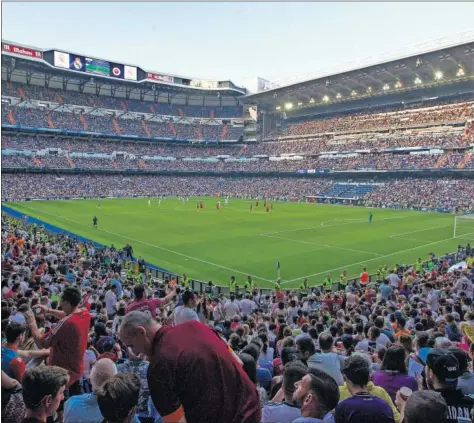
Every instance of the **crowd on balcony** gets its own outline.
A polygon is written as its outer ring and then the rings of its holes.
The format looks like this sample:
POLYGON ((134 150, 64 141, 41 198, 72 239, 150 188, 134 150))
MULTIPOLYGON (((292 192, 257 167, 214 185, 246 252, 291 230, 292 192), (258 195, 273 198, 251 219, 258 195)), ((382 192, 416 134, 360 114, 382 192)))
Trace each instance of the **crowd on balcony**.
POLYGON ((19 89, 21 89, 26 99, 45 101, 50 101, 62 104, 82 105, 90 107, 103 108, 122 111, 148 113, 171 116, 178 116, 204 118, 241 118, 243 113, 242 106, 222 106, 218 105, 208 106, 194 106, 182 104, 183 105, 160 101, 156 102, 148 100, 143 102, 137 99, 129 99, 118 97, 112 98, 109 93, 102 93, 98 96, 93 94, 81 93, 72 89, 64 90, 43 87, 38 85, 28 85, 11 82, 2 84, 2 95, 5 95, 18 98, 20 95, 19 89))
POLYGON ((15 125, 30 127, 61 129, 72 131, 85 131, 118 135, 131 135, 143 137, 163 137, 174 139, 219 140, 238 140, 244 129, 240 127, 232 127, 229 123, 224 131, 224 125, 213 125, 201 124, 196 122, 188 123, 148 120, 144 123, 140 119, 118 118, 114 121, 114 116, 103 116, 89 113, 82 116, 76 113, 51 111, 45 108, 41 109, 18 107, 9 107, 2 104, 2 117, 7 124, 12 124, 8 111, 13 117, 15 125))
POLYGON ((181 158, 174 160, 155 160, 143 158, 139 156, 123 158, 87 156, 71 156, 68 162, 65 153, 30 156, 26 159, 20 154, 4 154, 2 158, 2 164, 5 168, 12 167, 36 167, 67 168, 72 167, 70 163, 74 163, 74 167, 78 169, 142 169, 162 171, 195 171, 199 172, 212 171, 227 172, 288 172, 308 169, 342 171, 370 169, 376 170, 421 169, 431 169, 438 168, 443 169, 472 168, 472 155, 466 154, 422 155, 378 154, 367 154, 355 157, 340 157, 332 158, 320 157, 307 158, 300 160, 286 160, 272 161, 264 158, 251 160, 229 161, 219 159, 211 161, 197 160, 188 160, 181 158))
POLYGON ((356 113, 342 116, 323 119, 308 120, 296 123, 289 123, 286 127, 280 134, 280 136, 295 136, 317 134, 329 132, 339 132, 369 130, 373 130, 383 128, 390 128, 420 124, 452 122, 463 122, 474 117, 474 102, 466 102, 458 104, 450 104, 417 109, 412 109, 383 113, 356 113))

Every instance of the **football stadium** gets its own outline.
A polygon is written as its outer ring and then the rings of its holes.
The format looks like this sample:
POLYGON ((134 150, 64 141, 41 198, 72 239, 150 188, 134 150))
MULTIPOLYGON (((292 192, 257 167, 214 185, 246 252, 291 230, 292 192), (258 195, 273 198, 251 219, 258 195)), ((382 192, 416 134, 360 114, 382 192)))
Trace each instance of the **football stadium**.
POLYGON ((127 60, 125 48, 122 61, 58 43, 57 47, 2 39, 1 96, 2 302, 2 420, 9 423, 122 423, 203 422, 438 423, 474 423, 474 183, 474 34, 468 33, 454 41, 438 40, 418 49, 309 77, 279 80, 250 77, 243 82, 183 75, 127 60))

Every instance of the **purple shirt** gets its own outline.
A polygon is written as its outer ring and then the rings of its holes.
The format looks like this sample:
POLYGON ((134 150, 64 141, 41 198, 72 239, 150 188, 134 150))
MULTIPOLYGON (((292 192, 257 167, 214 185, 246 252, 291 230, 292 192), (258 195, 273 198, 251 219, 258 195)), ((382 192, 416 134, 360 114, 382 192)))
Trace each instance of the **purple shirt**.
POLYGON ((396 395, 397 391, 402 387, 408 387, 414 392, 418 390, 418 385, 416 380, 414 377, 399 373, 387 371, 379 370, 374 373, 372 379, 374 385, 379 386, 385 389, 395 403, 396 395))
POLYGON ((339 403, 335 410, 335 423, 394 423, 393 411, 387 402, 375 396, 365 393, 359 393, 339 403))

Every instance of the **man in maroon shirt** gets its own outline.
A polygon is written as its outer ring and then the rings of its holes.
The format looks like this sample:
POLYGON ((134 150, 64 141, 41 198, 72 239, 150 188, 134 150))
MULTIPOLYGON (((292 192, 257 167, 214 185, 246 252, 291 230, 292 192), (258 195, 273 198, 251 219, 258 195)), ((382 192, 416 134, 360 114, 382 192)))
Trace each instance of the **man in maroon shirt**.
POLYGON ((169 303, 176 294, 174 287, 170 291, 165 297, 160 299, 156 298, 151 299, 147 299, 145 295, 145 290, 144 285, 137 285, 134 289, 134 293, 136 300, 129 305, 126 311, 126 313, 133 311, 139 311, 151 314, 152 319, 156 317, 156 310, 158 307, 162 307, 169 303))
POLYGON ((34 308, 42 309, 46 314, 50 314, 61 320, 44 336, 38 329, 33 312, 29 311, 25 313, 31 332, 33 338, 37 346, 41 348, 50 348, 49 365, 57 366, 67 370, 69 374, 69 395, 80 393, 80 378, 83 373, 84 361, 84 354, 87 347, 88 335, 90 324, 90 316, 89 311, 78 307, 81 301, 81 293, 77 288, 71 287, 67 287, 63 292, 60 303, 62 311, 57 310, 53 310, 41 305, 36 305, 34 308))
POLYGON ((127 314, 121 324, 119 335, 121 340, 137 354, 144 353, 149 357, 148 382, 151 397, 158 412, 163 416, 165 423, 172 422, 203 423, 215 422, 242 423, 259 423, 261 415, 261 406, 256 388, 244 371, 236 358, 225 343, 214 330, 199 322, 189 321, 173 327, 162 327, 148 314, 140 312, 132 312, 127 314))

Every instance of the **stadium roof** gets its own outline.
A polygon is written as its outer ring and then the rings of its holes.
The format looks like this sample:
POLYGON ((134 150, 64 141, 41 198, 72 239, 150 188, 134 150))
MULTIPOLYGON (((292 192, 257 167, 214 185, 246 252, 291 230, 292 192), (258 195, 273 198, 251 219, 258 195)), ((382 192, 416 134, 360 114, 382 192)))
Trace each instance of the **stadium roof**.
POLYGON ((5 73, 8 81, 13 75, 13 80, 24 80, 28 82, 33 77, 46 79, 48 84, 52 81, 61 84, 65 82, 72 84, 90 84, 119 87, 133 91, 171 93, 171 96, 194 97, 210 97, 219 98, 223 96, 229 99, 243 96, 246 92, 245 88, 239 87, 229 80, 223 81, 193 78, 145 70, 135 65, 125 64, 105 59, 92 58, 87 55, 69 52, 57 49, 43 49, 8 41, 2 40, 2 73, 5 73))
POLYGON ((368 66, 323 76, 281 87, 272 88, 262 92, 246 96, 243 100, 248 104, 254 104, 270 113, 318 107, 327 104, 348 102, 361 99, 411 91, 439 85, 445 85, 449 83, 474 80, 474 36, 468 41, 458 44, 441 47, 420 53, 380 63, 372 64, 368 66))

